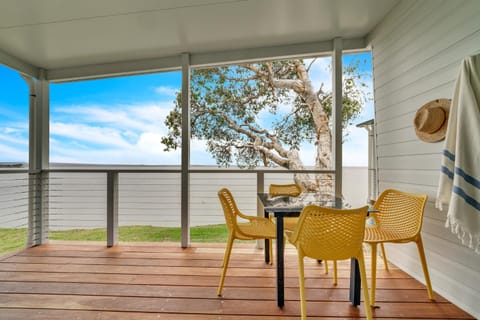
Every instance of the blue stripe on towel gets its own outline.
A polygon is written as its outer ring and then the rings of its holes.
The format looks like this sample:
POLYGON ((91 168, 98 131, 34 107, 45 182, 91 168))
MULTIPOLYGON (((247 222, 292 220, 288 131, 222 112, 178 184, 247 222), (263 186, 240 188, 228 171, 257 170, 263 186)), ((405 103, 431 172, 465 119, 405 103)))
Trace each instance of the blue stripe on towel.
POLYGON ((450 159, 450 160, 454 162, 455 160, 455 155, 447 150, 445 148, 443 151, 443 155, 450 159))
POLYGON ((451 179, 453 179, 454 175, 453 172, 450 171, 447 167, 443 166, 441 166, 441 172, 445 174, 451 179))
POLYGON ((453 187, 453 192, 454 192, 461 197, 469 204, 476 209, 480 211, 480 202, 469 196, 460 188, 456 186, 453 187))
POLYGON ((477 188, 480 189, 480 181, 464 172, 461 168, 455 167, 455 173, 464 178, 465 181, 477 188))

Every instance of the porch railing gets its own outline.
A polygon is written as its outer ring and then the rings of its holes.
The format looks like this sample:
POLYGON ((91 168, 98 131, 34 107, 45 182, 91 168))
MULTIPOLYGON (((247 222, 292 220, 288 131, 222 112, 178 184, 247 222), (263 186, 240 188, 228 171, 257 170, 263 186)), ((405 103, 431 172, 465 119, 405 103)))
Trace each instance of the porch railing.
MULTIPOLYGON (((38 236, 38 232, 48 234, 48 230, 61 230, 91 228, 107 228, 107 245, 113 245, 116 241, 116 226, 139 225, 169 226, 180 227, 181 213, 181 169, 177 167, 133 167, 123 166, 118 168, 98 166, 82 166, 80 167, 54 168, 38 173, 30 173, 26 170, 10 169, 0 171, 0 227, 28 227, 28 201, 32 201, 30 208, 38 206, 38 199, 31 199, 32 185, 38 187, 38 181, 42 178, 42 205, 44 230, 30 230, 32 238, 38 236), (17 219, 17 224, 10 223, 17 219)), ((216 192, 223 187, 229 187, 234 194, 242 211, 263 215, 262 208, 258 206, 256 192, 265 192, 271 183, 292 183, 294 173, 299 172, 314 174, 331 175, 334 171, 305 170, 301 171, 288 171, 281 169, 264 169, 246 170, 240 169, 194 168, 189 169, 190 179, 190 226, 224 223, 223 213, 217 199, 216 192)))

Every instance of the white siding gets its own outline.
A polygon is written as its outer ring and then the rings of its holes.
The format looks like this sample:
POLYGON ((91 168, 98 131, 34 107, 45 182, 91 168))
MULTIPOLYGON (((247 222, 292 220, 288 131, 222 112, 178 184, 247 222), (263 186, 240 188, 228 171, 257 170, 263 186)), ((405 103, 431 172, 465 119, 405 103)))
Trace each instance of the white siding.
MULTIPOLYGON (((416 110, 428 101, 439 98, 451 98, 453 87, 461 61, 466 56, 480 52, 480 0, 461 1, 413 0, 400 2, 374 30, 369 36, 369 41, 372 46, 373 56, 378 163, 379 171, 379 190, 394 188, 412 192, 427 193, 429 197, 423 229, 427 259, 434 290, 476 317, 480 318, 480 305, 477 300, 480 295, 480 256, 462 246, 455 236, 445 227, 446 213, 435 209, 434 203, 439 175, 442 143, 425 143, 416 138, 412 123, 416 110)), ((416 250, 415 245, 395 245, 388 247, 387 255, 389 260, 423 282, 423 275, 416 250)))

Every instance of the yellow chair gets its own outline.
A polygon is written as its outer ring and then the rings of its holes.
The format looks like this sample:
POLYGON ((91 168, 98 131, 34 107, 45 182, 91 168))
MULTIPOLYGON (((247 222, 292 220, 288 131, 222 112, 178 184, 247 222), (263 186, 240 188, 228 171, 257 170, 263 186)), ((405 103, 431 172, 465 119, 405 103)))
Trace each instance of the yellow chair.
POLYGON ((302 191, 301 187, 299 185, 295 184, 270 184, 269 189, 269 194, 271 197, 280 196, 293 196, 295 197, 300 195, 302 191))
POLYGON ((367 319, 372 319, 371 309, 369 300, 368 289, 362 245, 365 227, 365 219, 367 215, 368 206, 356 209, 340 210, 320 207, 315 205, 309 205, 303 209, 296 227, 289 240, 297 249, 299 266, 299 278, 301 305, 301 313, 302 319, 306 319, 306 304, 304 270, 304 257, 308 257, 319 260, 340 260, 356 258, 359 264, 361 280, 363 290, 365 311, 367 319))
MULTIPOLYGON (((299 185, 294 183, 295 184, 270 184, 269 189, 269 197, 282 196, 286 196, 297 197, 302 193, 302 189, 299 185)), ((284 217, 284 229, 287 235, 291 234, 294 230, 298 221, 298 217, 284 217)), ((337 285, 338 280, 337 271, 337 262, 333 260, 334 276, 334 285, 337 285)), ((327 261, 324 262, 325 273, 328 274, 329 270, 327 261)))
MULTIPOLYGON (((426 285, 429 298, 433 301, 434 297, 427 266, 421 234, 421 230, 425 205, 427 200, 427 195, 421 195, 403 192, 397 190, 389 189, 383 192, 373 206, 378 212, 369 214, 374 217, 375 225, 366 226, 364 242, 370 244, 372 254, 371 299, 372 307, 375 303, 376 277, 377 244, 382 244, 387 242, 394 243, 400 243, 415 242, 418 250, 425 278, 426 285)), ((385 255, 383 251, 384 259, 385 255)))
POLYGON ((243 240, 269 239, 270 245, 271 246, 271 240, 276 238, 276 228, 272 221, 266 218, 253 216, 244 215, 239 211, 235 201, 231 193, 228 189, 224 188, 217 193, 220 200, 223 210, 227 226, 229 230, 229 238, 223 262, 223 269, 219 285, 217 292, 218 296, 221 296, 226 273, 229 261, 234 240, 236 239, 243 240))
MULTIPOLYGON (((300 186, 294 183, 295 184, 270 184, 269 189, 269 197, 284 196, 288 196, 295 197, 299 196, 302 192, 302 190, 300 186)), ((299 219, 295 217, 285 217, 284 220, 284 230, 289 231, 293 231, 299 219)))

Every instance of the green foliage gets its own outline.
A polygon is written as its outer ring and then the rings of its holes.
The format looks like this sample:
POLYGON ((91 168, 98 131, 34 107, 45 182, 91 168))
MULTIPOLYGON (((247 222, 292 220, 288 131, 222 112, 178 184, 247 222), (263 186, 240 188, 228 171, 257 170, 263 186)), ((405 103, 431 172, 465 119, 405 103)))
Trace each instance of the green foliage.
MULTIPOLYGON (((235 164, 241 167, 256 167, 262 163, 267 166, 275 165, 273 160, 255 149, 255 142, 262 141, 267 148, 272 149, 271 143, 276 142, 287 150, 298 150, 303 142, 314 143, 318 137, 312 114, 312 106, 307 93, 280 85, 281 81, 296 81, 301 87, 306 85, 299 78, 299 64, 305 68, 303 60, 286 60, 250 65, 237 65, 195 70, 191 74, 191 137, 206 141, 208 150, 220 167, 235 164), (270 115, 271 124, 261 123, 266 113, 270 115), (285 106, 290 110, 285 113, 285 106)), ((367 99, 362 90, 365 85, 357 71, 358 64, 344 67, 344 88, 342 125, 344 129, 360 114, 367 99)), ((166 151, 180 147, 181 143, 181 96, 178 92, 174 108, 164 122, 169 129, 169 134, 161 139, 166 151)), ((330 118, 332 106, 332 93, 323 90, 323 84, 315 94, 325 114, 330 118)))

